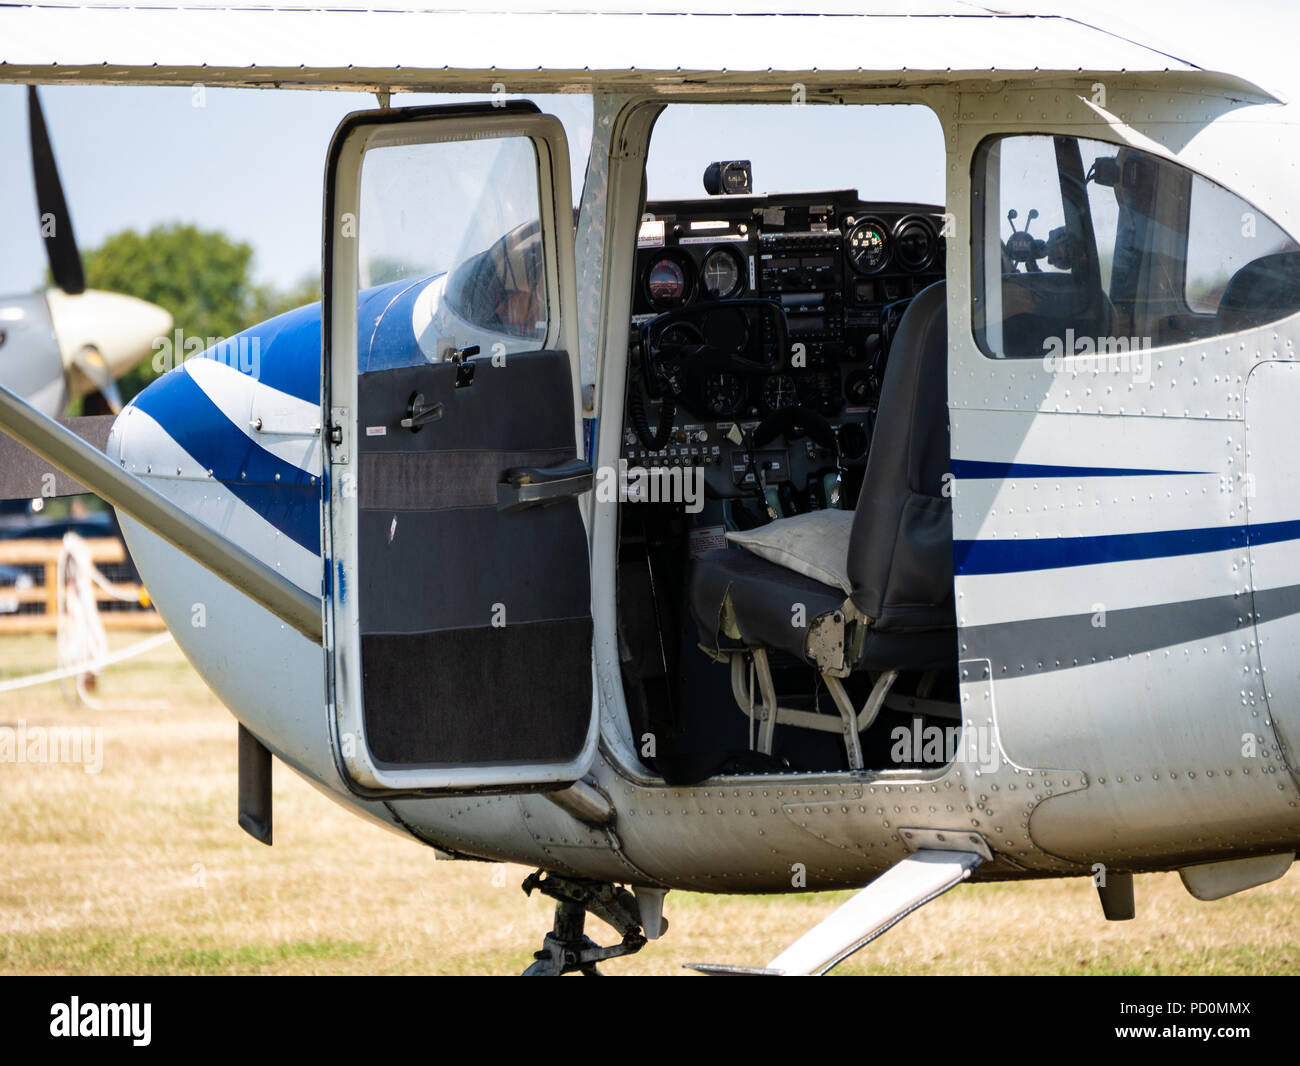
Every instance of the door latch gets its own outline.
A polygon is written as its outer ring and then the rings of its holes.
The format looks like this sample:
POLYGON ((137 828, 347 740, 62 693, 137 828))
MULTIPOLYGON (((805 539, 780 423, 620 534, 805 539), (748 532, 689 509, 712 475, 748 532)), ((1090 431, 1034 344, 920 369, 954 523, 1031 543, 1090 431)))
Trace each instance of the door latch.
POLYGON ((453 348, 448 353, 448 358, 457 368, 455 383, 456 389, 473 385, 476 365, 468 360, 472 357, 478 355, 480 351, 480 345, 470 345, 464 348, 453 348))
POLYGON ((348 424, 349 416, 349 410, 345 407, 333 407, 331 411, 327 437, 332 448, 331 463, 336 465, 348 463, 349 459, 348 433, 345 428, 348 424))

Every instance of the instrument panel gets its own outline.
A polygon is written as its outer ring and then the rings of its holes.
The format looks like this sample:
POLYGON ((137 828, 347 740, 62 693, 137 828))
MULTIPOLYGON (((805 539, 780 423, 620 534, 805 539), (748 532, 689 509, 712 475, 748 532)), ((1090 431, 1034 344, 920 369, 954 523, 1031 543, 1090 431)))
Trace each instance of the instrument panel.
MULTIPOLYGON (((736 438, 776 413, 798 407, 818 413, 835 428, 842 464, 864 464, 889 343, 903 310, 914 295, 944 276, 943 208, 930 204, 865 202, 850 190, 805 194, 718 197, 647 203, 639 231, 633 296, 632 347, 643 344, 642 327, 665 313, 700 306, 700 317, 683 321, 659 333, 686 353, 703 348, 699 334, 712 331, 713 315, 725 315, 725 301, 771 300, 780 304, 788 332, 780 352, 766 318, 747 340, 750 358, 741 368, 703 360, 693 373, 689 355, 679 361, 681 382, 674 381, 670 430, 659 416, 664 398, 654 395, 626 425, 623 457, 647 465, 704 465, 709 486, 716 496, 746 492, 744 465, 736 456, 736 438), (647 435, 647 425, 667 431, 647 435)), ((827 457, 807 440, 783 442, 777 468, 802 478, 800 467, 824 465, 827 457)))

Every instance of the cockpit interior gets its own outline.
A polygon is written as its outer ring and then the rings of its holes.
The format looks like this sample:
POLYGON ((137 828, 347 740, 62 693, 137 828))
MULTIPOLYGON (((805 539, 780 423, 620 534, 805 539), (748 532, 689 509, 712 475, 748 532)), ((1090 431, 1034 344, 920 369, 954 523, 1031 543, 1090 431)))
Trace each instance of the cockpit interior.
MULTIPOLYGON (((901 658, 887 649, 846 647, 866 625, 847 594, 854 519, 881 433, 923 424, 935 439, 916 451, 917 474, 933 480, 922 523, 937 531, 946 517, 941 480, 947 469, 946 394, 943 379, 945 212, 941 203, 865 199, 853 188, 756 194, 749 160, 702 161, 703 197, 645 200, 638 232, 622 449, 618 571, 619 647, 633 737, 645 767, 674 784, 720 775, 836 771, 914 766, 889 754, 891 726, 928 714, 957 725, 951 567, 925 577, 931 603, 910 605, 923 634, 901 658), (899 345, 934 349, 930 374, 888 384, 891 353, 899 345), (934 386, 929 419, 896 418, 881 431, 882 395, 900 407, 918 385, 934 386), (905 327, 908 311, 921 297, 932 327, 905 327)), ((952 554, 940 535, 929 554, 952 554)))

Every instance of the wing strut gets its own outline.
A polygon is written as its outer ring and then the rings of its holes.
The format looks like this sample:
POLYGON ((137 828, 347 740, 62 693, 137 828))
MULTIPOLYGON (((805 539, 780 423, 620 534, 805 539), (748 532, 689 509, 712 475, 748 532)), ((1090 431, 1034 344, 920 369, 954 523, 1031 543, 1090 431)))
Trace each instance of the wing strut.
POLYGON ((711 975, 765 975, 778 976, 821 975, 882 934, 906 916, 964 881, 985 858, 980 853, 922 848, 902 860, 852 897, 819 924, 802 936, 772 961, 766 969, 697 963, 689 968, 711 975))

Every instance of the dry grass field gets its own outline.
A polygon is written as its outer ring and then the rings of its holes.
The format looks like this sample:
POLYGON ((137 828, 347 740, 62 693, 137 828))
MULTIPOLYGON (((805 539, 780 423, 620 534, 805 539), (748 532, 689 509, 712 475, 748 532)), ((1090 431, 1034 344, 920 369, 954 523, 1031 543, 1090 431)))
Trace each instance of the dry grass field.
MULTIPOLYGON (((435 861, 432 851, 356 818, 283 767, 275 769, 275 847, 254 844, 235 824, 235 723, 172 644, 108 670, 96 694, 104 709, 82 709, 64 699, 57 684, 0 695, 0 725, 83 725, 103 727, 103 770, 92 775, 79 766, 0 763, 0 974, 248 974, 361 973, 512 974, 526 967, 551 919, 547 901, 520 893, 525 867, 435 861)), ((1293 872, 1280 881, 1213 905, 1192 900, 1174 874, 1138 878, 1136 922, 1107 924, 1089 884, 1080 881, 961 887, 909 919, 836 972, 883 974, 1300 974, 1300 874, 1293 872)), ((670 934, 632 958, 605 964, 606 973, 679 974, 690 960, 761 964, 842 900, 845 894, 742 898, 673 893, 667 899, 670 934)), ((54 665, 53 639, 26 635, 0 640, 0 677, 24 674, 54 665)), ((614 939, 594 920, 588 930, 600 942, 614 939)), ((116 648, 140 638, 120 632, 110 638, 116 648)))

